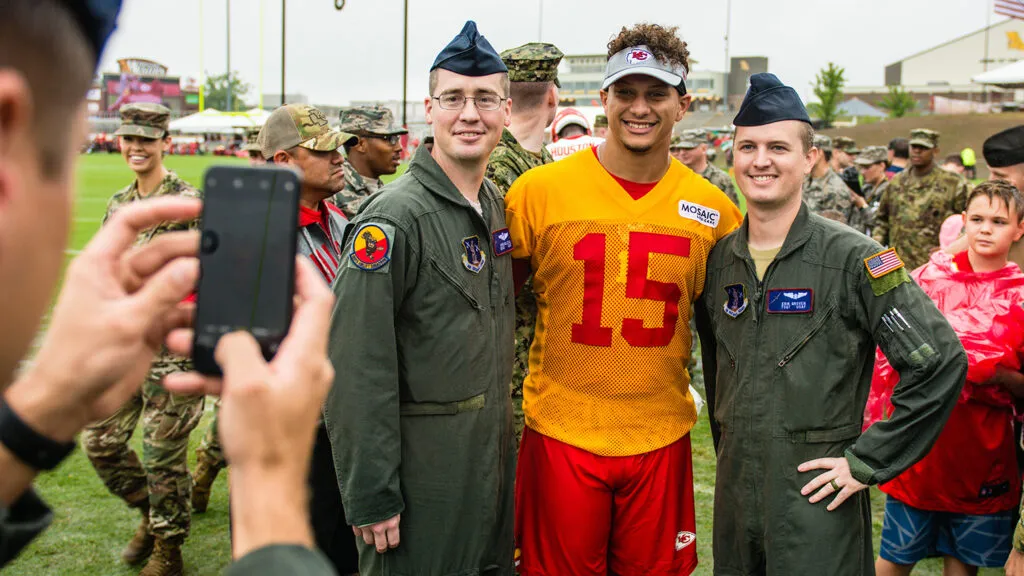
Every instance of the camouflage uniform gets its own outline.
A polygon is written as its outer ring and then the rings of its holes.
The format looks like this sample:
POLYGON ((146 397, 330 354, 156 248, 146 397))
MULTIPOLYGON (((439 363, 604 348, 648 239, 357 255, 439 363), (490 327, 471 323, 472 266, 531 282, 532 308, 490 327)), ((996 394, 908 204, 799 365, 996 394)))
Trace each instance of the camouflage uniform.
MULTIPOLYGON (((862 188, 863 196, 867 204, 864 208, 851 207, 849 225, 858 231, 870 236, 874 225, 875 216, 882 195, 888 186, 889 180, 883 177, 879 184, 875 185, 865 182, 862 188)), ((864 149, 855 160, 856 164, 866 166, 887 161, 887 148, 882 146, 872 146, 864 149)))
MULTIPOLYGON (((532 278, 525 283, 516 300, 515 343, 512 380, 510 390, 513 402, 514 424, 517 441, 521 438, 525 423, 522 407, 523 383, 528 372, 528 357, 534 334, 537 310, 536 297, 532 291, 532 278)), ((489 157, 486 174, 504 196, 517 178, 529 169, 553 162, 553 157, 544 145, 537 154, 523 148, 508 129, 504 129, 500 141, 489 157)), ((563 55, 554 45, 543 43, 530 43, 502 52, 501 56, 509 70, 510 82, 553 82, 558 84, 557 67, 563 55)))
POLYGON ((811 211, 838 222, 847 223, 851 205, 850 195, 851 191, 839 175, 829 168, 827 173, 821 178, 813 178, 810 174, 805 177, 803 187, 803 199, 811 211))
MULTIPOLYGON (((343 108, 340 112, 340 130, 358 137, 377 136, 387 137, 408 134, 407 130, 396 125, 391 109, 381 106, 362 106, 358 107, 343 108)), ((344 188, 328 200, 340 208, 346 217, 351 220, 368 197, 377 192, 384 185, 381 179, 360 174, 346 157, 343 165, 345 180, 344 188)))
MULTIPOLYGON (((940 246, 939 235, 942 224, 948 216, 963 212, 966 208, 969 186, 963 179, 934 165, 924 177, 916 177, 913 166, 901 172, 892 179, 881 197, 872 234, 873 238, 883 245, 895 247, 909 270, 913 270, 927 262, 932 251, 940 246)), ((913 130, 911 144, 932 148, 937 145, 938 133, 926 130, 913 130)))
MULTIPOLYGON (((173 372, 191 370, 190 360, 172 355, 165 348, 157 357, 139 392, 108 419, 89 425, 82 436, 83 450, 108 489, 134 507, 149 511, 148 532, 164 542, 179 546, 189 532, 190 522, 189 502, 191 483, 187 467, 187 452, 189 435, 201 418, 204 399, 200 396, 183 396, 169 393, 159 384, 163 377, 173 372), (143 453, 142 464, 128 443, 141 416, 143 423, 143 453)), ((121 108, 122 125, 116 135, 161 138, 165 134, 170 110, 157 104, 131 104, 121 108)), ((200 192, 173 173, 169 173, 147 197, 174 196, 201 198, 200 192)), ((143 198, 137 181, 113 195, 108 204, 104 222, 119 208, 143 198)), ((144 245, 160 234, 173 231, 198 228, 198 220, 187 223, 164 223, 139 233, 135 246, 144 245)))
MULTIPOLYGON (((709 158, 705 168, 700 175, 721 190, 738 207, 739 201, 732 178, 725 172, 713 165, 709 158)), ((681 136, 673 138, 670 149, 692 149, 707 143, 706 131, 700 129, 689 129, 682 132, 681 136)))

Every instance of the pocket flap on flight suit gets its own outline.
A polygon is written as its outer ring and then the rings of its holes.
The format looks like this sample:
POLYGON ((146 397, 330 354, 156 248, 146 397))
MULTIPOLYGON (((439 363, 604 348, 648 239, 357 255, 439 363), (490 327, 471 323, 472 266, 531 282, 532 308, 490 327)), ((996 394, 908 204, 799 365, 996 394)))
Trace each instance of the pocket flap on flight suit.
POLYGON ((452 402, 404 402, 400 403, 400 416, 422 416, 455 415, 461 413, 481 410, 485 407, 486 401, 486 396, 484 392, 464 400, 452 402))
POLYGON ((796 432, 776 434, 775 436, 787 438, 794 443, 830 443, 839 442, 845 440, 852 440, 858 437, 861 432, 862 426, 860 422, 851 424, 822 430, 808 430, 800 432, 796 432))

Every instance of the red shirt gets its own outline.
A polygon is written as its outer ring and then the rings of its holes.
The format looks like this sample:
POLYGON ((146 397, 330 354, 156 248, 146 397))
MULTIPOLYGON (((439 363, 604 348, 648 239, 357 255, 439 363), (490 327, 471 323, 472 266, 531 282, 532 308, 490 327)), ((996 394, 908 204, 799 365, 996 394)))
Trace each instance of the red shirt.
MULTIPOLYGON (((923 459, 895 479, 881 486, 881 490, 908 505, 925 510, 973 514, 987 514, 1016 509, 1020 500, 1021 478, 1017 465, 1012 407, 998 406, 969 397, 965 400, 962 396, 932 449, 923 459)), ((966 250, 953 256, 953 261, 960 272, 974 272, 966 250)), ((977 392, 989 392, 988 386, 980 385, 977 392)))
MULTIPOLYGON (((608 172, 629 195, 635 200, 641 199, 657 185, 658 181, 647 183, 638 183, 623 179, 608 171, 608 172)), ((600 161, 596 147, 591 148, 596 158, 600 161)))

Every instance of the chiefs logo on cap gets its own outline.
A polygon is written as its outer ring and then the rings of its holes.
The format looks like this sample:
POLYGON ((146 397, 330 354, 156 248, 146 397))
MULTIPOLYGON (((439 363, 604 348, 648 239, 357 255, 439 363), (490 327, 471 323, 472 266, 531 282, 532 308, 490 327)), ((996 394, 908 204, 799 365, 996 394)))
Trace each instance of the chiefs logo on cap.
POLYGON ((641 49, 632 49, 626 57, 627 64, 637 64, 646 62, 649 58, 653 57, 651 53, 645 50, 641 49))

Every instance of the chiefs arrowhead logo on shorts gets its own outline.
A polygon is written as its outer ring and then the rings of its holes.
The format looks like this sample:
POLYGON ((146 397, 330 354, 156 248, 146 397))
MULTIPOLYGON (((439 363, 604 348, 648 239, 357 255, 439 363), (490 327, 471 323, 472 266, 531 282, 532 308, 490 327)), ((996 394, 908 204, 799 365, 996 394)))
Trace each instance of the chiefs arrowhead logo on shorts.
POLYGON ((645 62, 652 57, 651 53, 641 48, 634 48, 627 54, 626 59, 628 64, 640 64, 645 62))
POLYGON ((694 533, 686 531, 682 531, 677 534, 675 542, 675 550, 680 551, 690 545, 696 540, 696 536, 694 533))

